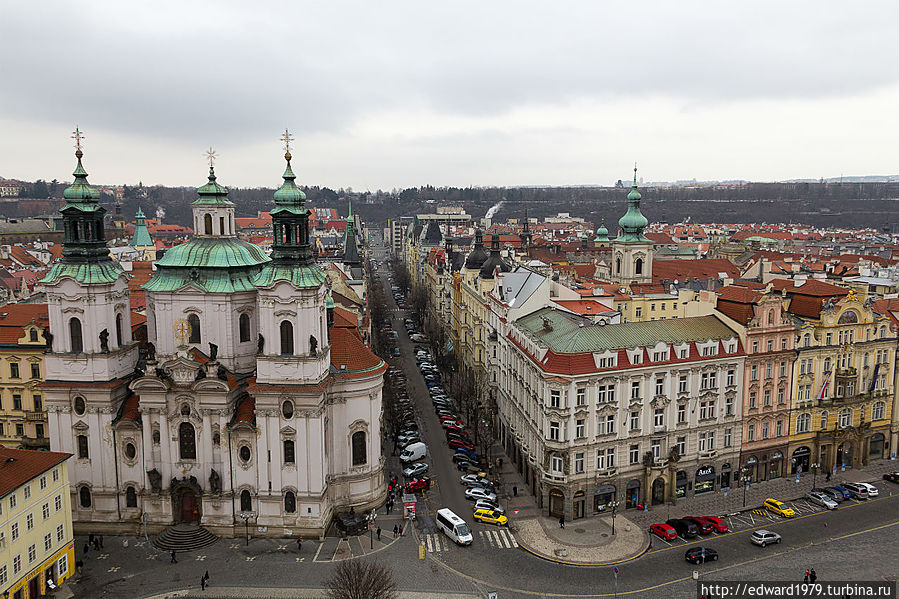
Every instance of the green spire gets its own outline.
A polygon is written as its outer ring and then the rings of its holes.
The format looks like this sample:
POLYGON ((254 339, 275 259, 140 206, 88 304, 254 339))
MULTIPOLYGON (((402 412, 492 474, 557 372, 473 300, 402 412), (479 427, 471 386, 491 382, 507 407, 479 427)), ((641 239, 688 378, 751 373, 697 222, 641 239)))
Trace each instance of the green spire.
POLYGON ((628 208, 626 214, 622 216, 618 223, 622 230, 616 241, 621 242, 645 242, 649 241, 643 234, 645 228, 648 224, 648 221, 641 211, 640 206, 641 195, 637 187, 637 168, 635 163, 634 172, 634 180, 632 188, 627 197, 628 201, 628 208))
POLYGON ((77 165, 73 173, 74 179, 73 183, 64 190, 63 196, 68 204, 96 204, 100 197, 99 192, 90 185, 87 180, 88 175, 82 165, 82 160, 83 153, 79 148, 75 154, 77 161, 77 165))
POLYGON ((281 186, 273 195, 276 207, 271 212, 273 215, 284 211, 291 212, 295 214, 302 214, 306 211, 304 203, 306 198, 305 194, 296 186, 295 181, 296 177, 292 170, 290 161, 292 157, 289 151, 284 156, 287 163, 283 176, 283 182, 281 186))
POLYGON ((193 206, 200 205, 210 205, 233 206, 233 202, 227 199, 228 190, 216 182, 216 178, 213 165, 210 165, 208 179, 207 183, 198 189, 198 199, 192 203, 193 206))
POLYGON ((133 236, 131 242, 131 247, 146 247, 153 246, 154 244, 146 226, 145 219, 145 215, 140 207, 139 207, 135 215, 135 226, 133 236))
POLYGON ((348 215, 347 219, 348 223, 353 221, 352 207, 351 202, 351 198, 348 198, 348 215))
POLYGON ((594 238, 594 242, 609 242, 608 231, 604 224, 604 218, 602 218, 600 227, 596 231, 596 237, 594 238))

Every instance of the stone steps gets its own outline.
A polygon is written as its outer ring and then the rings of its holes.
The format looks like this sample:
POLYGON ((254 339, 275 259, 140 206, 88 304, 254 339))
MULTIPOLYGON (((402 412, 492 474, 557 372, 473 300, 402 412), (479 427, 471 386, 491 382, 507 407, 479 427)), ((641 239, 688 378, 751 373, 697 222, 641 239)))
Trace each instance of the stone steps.
POLYGON ((218 538, 203 527, 193 524, 185 524, 181 523, 167 528, 153 540, 154 546, 160 549, 168 551, 189 551, 208 546, 216 542, 218 538))

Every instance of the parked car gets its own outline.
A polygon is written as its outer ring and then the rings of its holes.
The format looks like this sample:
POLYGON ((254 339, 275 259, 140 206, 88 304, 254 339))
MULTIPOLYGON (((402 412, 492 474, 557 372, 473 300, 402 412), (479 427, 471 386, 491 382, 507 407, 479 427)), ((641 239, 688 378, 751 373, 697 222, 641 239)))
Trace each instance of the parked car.
POLYGON ((481 487, 475 486, 465 489, 465 499, 472 500, 487 499, 492 501, 496 501, 497 497, 494 493, 489 492, 481 487))
POLYGON ((475 502, 474 509, 487 509, 492 510, 501 514, 505 514, 505 510, 504 507, 495 502, 491 501, 487 499, 480 499, 475 502))
POLYGON ((885 480, 894 483, 899 483, 899 472, 894 472, 890 473, 885 473, 883 476, 883 480, 885 480))
POLYGON ((826 487, 822 489, 821 488, 821 492, 827 495, 832 499, 838 503, 841 503, 844 499, 843 493, 835 487, 826 487))
POLYGON ((692 547, 685 552, 685 559, 688 563, 695 564, 705 563, 707 561, 718 561, 718 554, 716 550, 708 547, 692 547))
POLYGON ((689 516, 682 518, 682 519, 695 524, 697 527, 699 534, 703 535, 710 534, 714 531, 712 525, 700 517, 689 516))
POLYGON ((726 521, 720 517, 714 516, 706 516, 702 518, 707 521, 713 528, 716 532, 721 533, 726 533, 729 531, 729 527, 726 521))
POLYGON ((474 461, 479 462, 479 455, 473 449, 461 448, 457 448, 454 454, 465 454, 474 461))
POLYGON ((449 447, 455 449, 460 448, 472 450, 474 449, 474 445, 464 440, 460 439, 452 439, 448 441, 449 447))
POLYGON ((427 463, 423 462, 416 462, 406 468, 402 471, 405 478, 412 478, 417 477, 423 474, 428 471, 429 467, 427 463))
POLYGON ((764 501, 763 506, 764 508, 773 513, 781 516, 787 518, 795 517, 796 514, 794 510, 782 502, 772 498, 769 498, 764 501))
POLYGON ((674 529, 680 537, 684 539, 692 539, 698 537, 698 528, 694 523, 681 519, 669 519, 665 523, 674 529))
POLYGON ((461 475, 460 480, 461 484, 466 485, 476 484, 483 482, 489 485, 489 482, 482 478, 472 474, 461 475))
POLYGON ((429 490, 431 483, 431 479, 428 477, 423 477, 419 478, 415 478, 410 481, 406 483, 405 488, 406 493, 414 493, 425 490, 429 490))
POLYGON ((458 461, 456 463, 457 470, 464 473, 471 473, 471 469, 477 470, 479 469, 479 465, 472 461, 466 458, 458 461))
POLYGON ((864 487, 867 491, 869 497, 879 497, 879 490, 873 484, 867 483, 856 483, 860 486, 864 487))
POLYGON ((851 499, 852 495, 849 490, 842 486, 838 485, 834 485, 834 486, 825 488, 828 489, 832 489, 841 495, 843 499, 851 499))
POLYGON ((461 462, 465 462, 474 463, 474 461, 469 455, 465 453, 457 452, 452 457, 452 461, 457 464, 461 462))
POLYGON ((835 509, 838 507, 838 503, 829 495, 821 491, 814 490, 807 493, 805 497, 809 502, 827 509, 835 509))
POLYGON ((473 518, 482 522, 502 526, 506 525, 508 522, 507 516, 496 511, 487 509, 476 509, 473 514, 473 518))
POLYGON ((763 529, 754 531, 750 535, 751 542, 762 547, 772 544, 778 544, 783 540, 779 534, 763 529))
POLYGON ((463 428, 457 424, 448 423, 443 425, 445 433, 453 433, 464 436, 467 436, 467 434, 463 428))
POLYGON ((847 490, 850 494, 853 499, 860 500, 868 500, 868 495, 867 488, 861 485, 854 483, 848 482, 840 485, 847 490))
POLYGON ((676 530, 670 525, 662 523, 650 525, 650 532, 665 540, 672 540, 676 539, 678 535, 676 530))
POLYGON ((496 493, 496 490, 492 483, 478 473, 470 473, 478 476, 478 480, 467 484, 466 488, 471 488, 476 487, 481 488, 491 493, 496 493))

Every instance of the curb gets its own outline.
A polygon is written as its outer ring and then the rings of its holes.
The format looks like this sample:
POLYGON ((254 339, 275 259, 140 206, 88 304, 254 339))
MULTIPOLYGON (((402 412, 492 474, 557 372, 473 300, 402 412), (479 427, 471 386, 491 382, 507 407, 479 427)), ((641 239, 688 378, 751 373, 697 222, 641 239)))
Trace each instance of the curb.
POLYGON ((649 551, 650 545, 649 541, 644 541, 642 550, 630 556, 617 560, 602 562, 577 562, 566 560, 543 554, 529 547, 519 539, 519 546, 527 552, 543 560, 569 566, 592 567, 613 566, 635 560, 641 557, 649 551))

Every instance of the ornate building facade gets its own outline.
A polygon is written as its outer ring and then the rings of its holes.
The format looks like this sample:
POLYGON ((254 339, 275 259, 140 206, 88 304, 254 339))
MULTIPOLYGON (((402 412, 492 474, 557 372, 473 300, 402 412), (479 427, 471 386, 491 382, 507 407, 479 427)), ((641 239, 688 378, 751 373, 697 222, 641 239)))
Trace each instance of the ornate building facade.
POLYGON ((79 149, 75 183, 65 191, 65 255, 43 281, 48 294, 50 329, 57 334, 47 358, 47 380, 44 384, 53 449, 75 454, 71 467, 73 521, 98 529, 127 529, 143 521, 156 530, 179 522, 199 523, 218 534, 231 534, 247 520, 272 536, 322 533, 335 511, 372 509, 384 496, 385 486, 380 440, 382 375, 387 365, 366 347, 356 327, 334 326, 326 275, 313 260, 305 195, 296 185, 288 151, 283 183, 274 195, 272 256, 268 257, 259 247, 237 239, 233 206, 210 164, 209 177, 192 206, 196 237, 168 251, 156 264, 157 274, 146 284, 148 344, 142 353, 131 336, 127 275, 108 256, 98 195, 87 183, 79 149))

